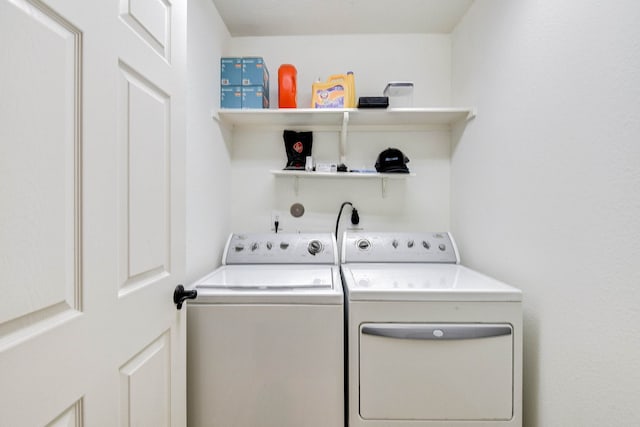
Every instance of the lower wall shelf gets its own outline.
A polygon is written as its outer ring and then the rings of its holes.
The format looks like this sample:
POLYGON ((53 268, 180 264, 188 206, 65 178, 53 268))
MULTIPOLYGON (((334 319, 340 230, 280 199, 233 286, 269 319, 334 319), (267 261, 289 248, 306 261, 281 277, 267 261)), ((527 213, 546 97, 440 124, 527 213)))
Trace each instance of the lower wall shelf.
POLYGON ((312 172, 304 171, 282 170, 271 170, 270 172, 277 177, 290 177, 294 178, 294 190, 296 195, 298 194, 300 178, 321 179, 377 179, 381 181, 381 186, 382 196, 385 197, 386 193, 387 180, 391 179, 396 180, 401 180, 406 179, 409 177, 414 177, 416 173, 411 173, 407 174, 403 173, 367 173, 345 172, 312 172))

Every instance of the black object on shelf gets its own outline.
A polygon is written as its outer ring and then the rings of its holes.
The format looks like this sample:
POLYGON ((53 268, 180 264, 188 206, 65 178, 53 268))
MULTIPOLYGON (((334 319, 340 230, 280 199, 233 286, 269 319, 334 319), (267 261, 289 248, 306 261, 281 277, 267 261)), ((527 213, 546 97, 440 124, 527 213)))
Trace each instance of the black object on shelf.
POLYGON ((388 108, 389 104, 389 98, 385 96, 381 97, 359 97, 358 108, 388 108))
POLYGON ((408 157, 398 149, 394 148, 388 148, 380 153, 375 165, 376 170, 380 173, 410 173, 406 165, 409 161, 408 157))
POLYGON ((311 156, 312 152, 313 135, 311 131, 300 132, 289 130, 284 130, 283 135, 284 143, 287 156, 287 162, 285 170, 305 170, 306 156, 311 156))

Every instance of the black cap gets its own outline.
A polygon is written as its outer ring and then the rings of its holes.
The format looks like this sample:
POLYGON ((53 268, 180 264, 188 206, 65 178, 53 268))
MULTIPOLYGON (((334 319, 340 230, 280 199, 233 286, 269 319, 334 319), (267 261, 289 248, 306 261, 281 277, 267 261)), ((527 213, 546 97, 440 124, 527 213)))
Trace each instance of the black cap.
POLYGON ((393 148, 388 148, 379 154, 375 167, 378 172, 383 173, 410 173, 406 165, 409 161, 409 158, 403 154, 400 150, 393 148))

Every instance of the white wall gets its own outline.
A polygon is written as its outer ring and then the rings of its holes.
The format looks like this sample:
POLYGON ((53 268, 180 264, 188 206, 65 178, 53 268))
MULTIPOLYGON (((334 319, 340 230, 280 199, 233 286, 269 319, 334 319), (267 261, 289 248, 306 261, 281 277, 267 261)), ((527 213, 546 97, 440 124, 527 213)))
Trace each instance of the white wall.
MULTIPOLYGON (((389 182, 387 196, 383 199, 380 181, 346 180, 319 180, 301 179, 298 196, 294 191, 293 179, 275 178, 268 170, 282 168, 287 164, 281 128, 267 131, 235 131, 232 146, 232 229, 239 231, 266 231, 270 229, 272 212, 279 212, 281 225, 285 231, 332 230, 342 201, 351 201, 360 211, 361 227, 368 229, 424 229, 447 230, 449 226, 450 135, 448 131, 391 133, 387 132, 349 133, 346 164, 351 168, 373 167, 379 152, 390 146, 400 148, 410 159, 409 168, 418 175, 405 181, 389 182), (289 207, 296 202, 303 203, 307 211, 301 219, 295 219, 289 213, 289 207)), ((319 77, 324 81, 329 75, 354 71, 357 95, 380 96, 387 82, 391 80, 409 80, 415 82, 414 105, 422 107, 448 106, 450 102, 450 37, 446 35, 350 35, 342 36, 267 37, 232 38, 229 52, 236 56, 263 56, 269 68, 272 80, 271 99, 273 108, 277 108, 277 74, 280 64, 293 63, 298 71, 298 107, 308 107, 311 99, 311 83, 319 77)), ((317 160, 338 161, 338 133, 334 131, 314 132, 313 155, 317 160)), ((344 227, 350 223, 345 218, 344 227)))
POLYGON ((628 426, 640 424, 640 259, 640 5, 634 0, 606 2, 596 0, 546 1, 477 0, 453 36, 453 103, 477 105, 479 117, 468 125, 452 153, 452 225, 465 263, 524 289, 525 329, 525 426, 628 426))
POLYGON ((186 238, 187 282, 192 282, 220 264, 221 252, 230 228, 229 188, 230 180, 230 149, 227 145, 218 124, 212 120, 211 114, 219 105, 219 58, 226 54, 225 50, 229 44, 230 36, 211 0, 188 0, 188 61, 187 126, 187 184, 186 188, 187 210, 186 238))

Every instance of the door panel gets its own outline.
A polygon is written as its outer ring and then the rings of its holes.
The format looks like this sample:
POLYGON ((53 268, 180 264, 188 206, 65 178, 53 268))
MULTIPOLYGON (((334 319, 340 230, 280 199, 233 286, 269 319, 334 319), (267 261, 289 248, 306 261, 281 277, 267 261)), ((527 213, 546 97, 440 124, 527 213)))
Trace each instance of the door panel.
POLYGON ((147 426, 162 427, 171 425, 170 377, 171 361, 170 334, 166 332, 121 367, 121 426, 147 426))
POLYGON ((170 62, 171 58, 169 48, 170 44, 171 30, 170 26, 171 20, 171 6, 169 2, 162 0, 121 0, 120 16, 134 32, 161 56, 170 62))
POLYGON ((47 427, 76 427, 82 424, 82 401, 79 401, 66 410, 52 422, 47 424, 47 427))
POLYGON ((80 263, 78 242, 80 222, 77 191, 81 183, 77 157, 80 145, 78 102, 80 87, 75 71, 81 65, 77 47, 80 42, 80 32, 51 9, 34 7, 26 1, 17 1, 12 4, 3 3, 0 7, 0 22, 3 40, 0 55, 2 63, 12 61, 12 67, 3 67, 3 77, 0 82, 2 97, 0 136, 0 200, 3 207, 0 211, 0 261, 4 294, 0 301, 0 342, 10 340, 10 336, 31 327, 46 328, 49 319, 63 311, 76 311, 80 309, 81 283, 79 273, 80 263), (42 46, 43 55, 29 50, 32 45, 42 46), (38 119, 38 126, 23 126, 33 118, 38 119))
POLYGON ((119 107, 118 115, 120 132, 120 164, 124 166, 121 170, 120 226, 122 284, 123 290, 160 279, 168 274, 170 257, 169 222, 170 215, 169 172, 170 122, 170 100, 167 94, 126 65, 120 63, 121 73, 121 81, 118 89, 119 107))
POLYGON ((186 47, 186 1, 104 0, 95 3, 81 0, 5 0, 0 2, 0 94, 0 225, 0 279, 4 296, 0 301, 0 379, 11 387, 0 387, 0 426, 46 426, 185 425, 185 378, 186 310, 177 311, 172 301, 173 288, 184 278, 184 74, 186 47))

